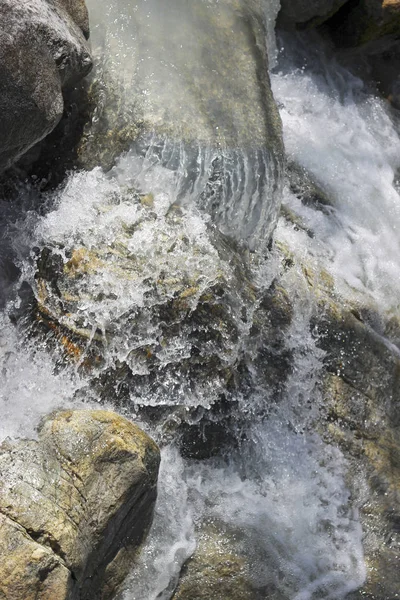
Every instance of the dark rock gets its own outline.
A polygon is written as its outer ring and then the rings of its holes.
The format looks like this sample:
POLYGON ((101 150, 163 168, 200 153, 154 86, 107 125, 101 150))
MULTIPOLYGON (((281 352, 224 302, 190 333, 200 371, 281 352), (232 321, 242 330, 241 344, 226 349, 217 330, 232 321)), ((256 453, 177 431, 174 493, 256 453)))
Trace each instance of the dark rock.
POLYGON ((281 0, 281 10, 278 22, 281 26, 288 27, 296 27, 301 28, 319 25, 333 15, 348 0, 281 0))
POLYGON ((400 0, 351 0, 326 24, 336 44, 340 47, 355 47, 364 46, 364 51, 373 54, 380 54, 398 42, 398 37, 400 33, 400 0))
POLYGON ((89 72, 92 64, 89 49, 80 26, 87 32, 85 13, 80 2, 36 0, 27 0, 20 2, 13 0, 4 0, 0 7, 0 18, 2 25, 0 36, 0 112, 2 117, 0 123, 0 170, 7 168, 32 146, 46 136, 56 125, 60 119, 63 111, 63 91, 71 87, 89 72), (74 15, 79 19, 78 25, 73 19, 74 15))

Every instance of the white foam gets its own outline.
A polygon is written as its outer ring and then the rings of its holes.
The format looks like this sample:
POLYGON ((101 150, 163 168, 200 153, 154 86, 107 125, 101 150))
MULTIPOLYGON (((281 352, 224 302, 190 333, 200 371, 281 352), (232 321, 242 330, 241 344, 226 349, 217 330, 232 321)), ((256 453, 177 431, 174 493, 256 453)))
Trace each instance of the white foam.
POLYGON ((38 348, 35 342, 20 338, 15 328, 3 313, 0 318, 0 404, 1 408, 0 431, 0 442, 7 437, 35 437, 37 425, 43 416, 57 409, 65 409, 73 406, 82 408, 81 404, 73 400, 73 393, 81 384, 73 371, 69 370, 55 373, 53 360, 44 346, 38 348))
POLYGON ((285 202, 299 211, 305 222, 315 233, 315 241, 305 243, 314 255, 318 254, 327 262, 339 285, 342 280, 360 297, 367 295, 380 306, 388 309, 397 307, 400 288, 400 197, 395 184, 395 175, 400 166, 400 138, 388 114, 384 102, 364 92, 361 82, 333 60, 326 57, 322 48, 311 54, 304 43, 296 48, 307 68, 288 67, 272 77, 274 93, 280 105, 283 124, 285 145, 290 158, 310 171, 326 191, 334 206, 329 216, 303 206, 286 190, 285 202))
MULTIPOLYGON (((222 521, 227 527, 240 532, 240 548, 250 561, 252 584, 258 587, 268 586, 290 600, 340 600, 363 583, 365 576, 360 524, 345 484, 346 464, 339 450, 325 445, 310 429, 321 400, 315 390, 323 359, 309 330, 314 303, 297 264, 284 275, 294 301, 294 318, 286 336, 286 346, 293 354, 293 368, 280 403, 274 405, 263 388, 237 401, 242 415, 248 415, 239 449, 232 452, 229 461, 184 462, 174 445, 163 449, 158 500, 153 528, 122 596, 123 600, 169 600, 183 562, 195 549, 195 526, 206 518, 222 521)), ((168 220, 168 210, 175 199, 171 171, 157 169, 141 174, 140 185, 154 187, 154 205, 148 208, 127 191, 137 166, 132 154, 127 154, 107 176, 100 169, 70 175, 66 187, 56 192, 54 208, 44 216, 33 212, 20 221, 13 240, 24 278, 34 286, 35 260, 29 256, 29 246, 52 246, 66 263, 65 248, 111 248, 122 234, 128 254, 137 264, 134 283, 109 268, 87 274, 88 295, 77 308, 91 326, 104 329, 133 306, 148 308, 149 278, 154 284, 164 269, 171 280, 188 280, 195 271, 201 290, 223 276, 227 286, 235 284, 234 264, 220 257, 210 238, 206 219, 189 206, 175 222, 168 220), (97 290, 105 295, 92 302, 97 290)), ((323 86, 315 75, 293 71, 275 77, 275 88, 281 102, 288 148, 294 158, 319 174, 335 199, 335 219, 295 204, 317 229, 315 241, 281 223, 276 234, 316 260, 328 261, 347 282, 378 297, 384 290, 395 290, 399 282, 384 279, 397 273, 397 264, 367 261, 379 230, 393 232, 398 213, 387 215, 396 198, 391 181, 398 160, 393 150, 386 148, 377 130, 384 125, 389 136, 395 136, 381 105, 365 97, 361 103, 350 98, 345 101, 329 85, 323 86), (353 127, 360 138, 355 152, 348 130, 353 127), (343 132, 337 122, 342 113, 348 128, 343 132), (367 277, 362 278, 359 271, 365 262, 367 277), (361 215, 364 196, 368 215, 361 215), (376 191, 381 209, 372 203, 376 191), (380 160, 377 170, 369 166, 380 160)), ((72 395, 89 381, 72 367, 60 370, 46 348, 34 347, 3 314, 0 350, 0 381, 3 416, 0 437, 31 435, 41 415, 55 408, 77 405, 72 395)), ((132 338, 122 327, 115 332, 115 342, 107 347, 109 361, 126 359, 133 344, 144 345, 157 337, 157 324, 150 309, 144 327, 131 330, 132 338)), ((190 390, 169 394, 168 402, 187 406, 209 406, 219 391, 212 379, 197 396, 190 390)), ((182 337, 160 352, 165 365, 190 355, 187 338, 182 337)), ((225 359, 234 365, 237 354, 245 343, 250 358, 253 350, 246 325, 237 344, 226 337, 225 359)), ((256 276, 268 286, 278 270, 276 256, 262 266, 256 276)), ((143 402, 154 406, 167 399, 155 393, 143 402)), ((376 250, 388 258, 393 236, 376 250)), ((169 298, 167 286, 159 296, 169 298)))

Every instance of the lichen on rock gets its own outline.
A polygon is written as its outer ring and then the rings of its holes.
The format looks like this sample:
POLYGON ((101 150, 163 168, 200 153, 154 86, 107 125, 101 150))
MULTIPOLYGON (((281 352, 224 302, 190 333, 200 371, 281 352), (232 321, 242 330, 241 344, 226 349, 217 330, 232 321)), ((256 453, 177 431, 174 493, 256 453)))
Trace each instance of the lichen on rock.
POLYGON ((159 459, 159 452, 155 443, 134 424, 110 412, 99 411, 64 411, 53 414, 41 423, 38 441, 5 442, 0 448, 0 514, 3 524, 0 533, 0 591, 7 600, 35 599, 82 600, 111 598, 117 587, 123 580, 151 524, 155 499, 159 459))

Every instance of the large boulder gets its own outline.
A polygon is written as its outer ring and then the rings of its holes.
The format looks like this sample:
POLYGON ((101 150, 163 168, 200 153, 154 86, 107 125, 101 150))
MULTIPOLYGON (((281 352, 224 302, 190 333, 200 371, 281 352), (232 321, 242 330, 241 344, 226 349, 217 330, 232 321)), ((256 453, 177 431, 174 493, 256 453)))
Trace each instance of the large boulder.
POLYGON ((111 598, 116 588, 126 574, 151 524, 155 499, 159 459, 159 451, 155 443, 135 425, 112 413, 104 411, 64 411, 53 415, 42 423, 38 441, 6 442, 0 448, 0 597, 6 600, 82 600, 111 598))
POLYGON ((0 32, 0 171, 8 167, 33 145, 45 137, 56 125, 62 116, 63 108, 63 91, 71 87, 89 72, 92 64, 88 45, 85 38, 88 34, 87 13, 83 2, 70 0, 4 0, 0 6, 0 21, 2 25, 0 32))

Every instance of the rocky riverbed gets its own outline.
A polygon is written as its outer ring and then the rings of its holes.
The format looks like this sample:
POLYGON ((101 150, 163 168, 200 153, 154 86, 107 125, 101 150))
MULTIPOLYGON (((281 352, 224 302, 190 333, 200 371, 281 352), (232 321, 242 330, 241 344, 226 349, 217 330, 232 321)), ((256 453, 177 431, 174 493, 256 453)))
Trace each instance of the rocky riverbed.
POLYGON ((398 3, 378 0, 289 2, 223 0, 186 3, 95 1, 65 0, 7 2, 1 7, 0 68, 7 74, 0 85, 1 179, 1 404, 0 552, 2 557, 0 593, 6 600, 43 599, 195 600, 214 596, 220 600, 391 600, 399 595, 399 428, 400 318, 399 311, 400 143, 397 107, 398 3))

